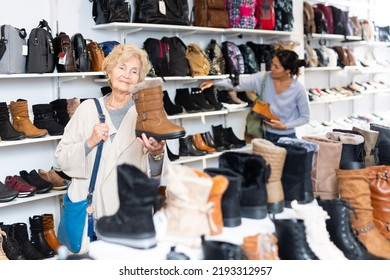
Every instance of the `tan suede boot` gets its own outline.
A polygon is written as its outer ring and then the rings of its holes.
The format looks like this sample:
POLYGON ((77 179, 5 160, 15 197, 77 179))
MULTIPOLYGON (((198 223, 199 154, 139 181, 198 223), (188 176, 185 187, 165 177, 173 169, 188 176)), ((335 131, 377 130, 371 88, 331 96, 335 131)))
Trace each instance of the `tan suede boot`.
POLYGON ((244 251, 247 260, 279 260, 278 253, 277 237, 271 233, 257 233, 259 234, 244 237, 242 247, 244 251))
POLYGON ((252 107, 252 112, 261 118, 264 118, 270 120, 279 120, 279 118, 272 113, 270 109, 270 104, 268 103, 257 100, 256 99, 252 107))
POLYGON ((336 171, 338 182, 340 189, 341 198, 348 201, 354 210, 350 212, 350 218, 353 230, 358 238, 371 254, 387 259, 390 259, 390 242, 379 232, 374 223, 373 208, 371 204, 369 176, 370 170, 369 168, 362 168, 364 169, 348 170, 337 169, 336 171))
POLYGON ((148 138, 153 137, 158 140, 179 138, 185 136, 185 131, 184 127, 175 124, 168 120, 164 108, 163 100, 162 79, 154 79, 152 80, 148 80, 135 85, 131 90, 138 115, 135 131, 137 137, 141 137, 141 133, 145 133, 148 138))
POLYGON ((284 207, 284 194, 283 187, 281 181, 282 174, 286 156, 287 152, 286 149, 275 145, 271 142, 264 139, 256 138, 252 140, 252 153, 262 156, 265 160, 267 164, 271 165, 271 173, 267 183, 266 182, 267 196, 267 204, 268 212, 273 213, 279 213, 283 211, 284 207))
POLYGON ((356 127, 353 127, 352 130, 355 131, 359 132, 364 137, 365 163, 366 167, 375 165, 375 161, 374 157, 375 147, 379 136, 379 132, 377 131, 372 130, 368 130, 356 127))
POLYGON ((29 117, 28 105, 26 100, 19 100, 15 102, 11 100, 9 107, 12 117, 13 123, 13 127, 18 131, 25 133, 26 137, 31 138, 35 138, 42 137, 48 134, 48 131, 45 129, 40 129, 35 126, 31 121, 29 117))
POLYGON ((339 188, 337 183, 336 170, 339 166, 342 150, 342 142, 333 140, 317 136, 304 136, 303 139, 317 144, 319 145, 319 150, 315 153, 313 161, 313 166, 311 174, 313 189, 314 196, 323 199, 334 199, 339 198, 339 188))
POLYGON ((54 223, 53 214, 43 214, 42 216, 43 230, 43 234, 46 241, 51 248, 55 251, 62 245, 59 241, 55 233, 54 228, 54 223))
POLYGON ((371 166, 369 178, 370 178, 371 202, 374 209, 373 215, 374 217, 374 222, 376 226, 379 231, 385 238, 390 240, 390 166, 386 166, 371 166))

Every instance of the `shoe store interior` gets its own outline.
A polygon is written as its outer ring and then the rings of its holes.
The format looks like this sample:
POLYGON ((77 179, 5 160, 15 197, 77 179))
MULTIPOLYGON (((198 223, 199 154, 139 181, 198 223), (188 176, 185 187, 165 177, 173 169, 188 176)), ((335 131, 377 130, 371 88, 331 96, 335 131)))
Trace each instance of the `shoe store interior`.
POLYGON ((0 260, 362 260, 390 260, 390 22, 387 13, 388 2, 383 0, 142 0, 41 0, 38 8, 35 0, 14 0, 0 11, 0 260))

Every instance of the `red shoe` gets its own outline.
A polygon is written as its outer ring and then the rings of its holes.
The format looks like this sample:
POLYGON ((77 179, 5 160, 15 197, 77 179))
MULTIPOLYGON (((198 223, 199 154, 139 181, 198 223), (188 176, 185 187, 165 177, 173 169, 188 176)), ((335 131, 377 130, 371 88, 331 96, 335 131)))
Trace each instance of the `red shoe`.
POLYGON ((34 195, 36 191, 36 187, 29 184, 25 181, 19 176, 15 175, 16 176, 7 176, 5 180, 5 185, 17 191, 19 191, 19 193, 18 197, 26 197, 34 195))

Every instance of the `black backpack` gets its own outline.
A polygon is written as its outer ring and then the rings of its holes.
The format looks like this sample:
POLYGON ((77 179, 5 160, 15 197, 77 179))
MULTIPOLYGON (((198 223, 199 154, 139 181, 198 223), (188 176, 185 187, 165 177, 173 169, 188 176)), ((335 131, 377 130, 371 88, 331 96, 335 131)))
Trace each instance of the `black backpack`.
POLYGON ((174 36, 175 37, 163 37, 161 40, 164 45, 164 43, 168 44, 169 54, 168 67, 169 65, 169 76, 188 76, 190 73, 190 68, 189 63, 186 57, 186 51, 187 47, 182 40, 178 37, 174 36))
POLYGON ((113 22, 130 22, 131 18, 131 7, 129 3, 124 0, 90 0, 90 2, 93 2, 92 11, 92 17, 96 24, 101 24, 113 22))
POLYGON ((73 45, 74 51, 74 55, 75 59, 76 67, 79 72, 89 72, 91 69, 91 60, 90 55, 87 49, 86 42, 86 41, 81 33, 77 33, 72 36, 71 40, 73 45))
POLYGON ((168 61, 169 53, 169 47, 167 43, 165 43, 161 42, 161 40, 154 38, 148 38, 144 41, 143 45, 143 49, 147 52, 151 65, 152 64, 155 74, 160 77, 169 76, 169 65, 168 61))
POLYGON ((53 44, 53 39, 51 29, 48 24, 46 20, 43 19, 39 24, 37 28, 33 28, 29 34, 28 43, 27 69, 27 73, 52 73, 55 68, 56 59, 53 44))

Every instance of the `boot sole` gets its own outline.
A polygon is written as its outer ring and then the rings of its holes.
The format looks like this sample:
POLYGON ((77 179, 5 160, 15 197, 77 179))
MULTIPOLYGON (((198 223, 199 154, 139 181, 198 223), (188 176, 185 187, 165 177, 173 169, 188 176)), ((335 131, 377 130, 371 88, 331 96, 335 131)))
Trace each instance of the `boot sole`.
POLYGON ((138 249, 149 249, 154 247, 157 245, 157 241, 155 237, 148 238, 142 239, 135 239, 116 237, 109 237, 101 235, 96 228, 95 232, 97 237, 104 241, 106 241, 112 243, 123 245, 138 249))
POLYGON ((267 215, 267 207, 265 206, 251 206, 253 207, 247 206, 249 207, 242 207, 240 208, 241 216, 245 218, 256 219, 264 219, 267 215))
POLYGON ((238 218, 226 218, 228 219, 224 218, 223 221, 224 228, 225 227, 235 227, 240 226, 242 222, 241 217, 236 217, 238 218))
POLYGON ((11 197, 12 196, 8 197, 0 198, 0 203, 8 202, 11 201, 17 197, 18 197, 18 194, 14 195, 11 197))
POLYGON ((267 205, 268 213, 275 214, 277 214, 283 212, 284 208, 284 201, 281 201, 273 203, 268 203, 267 205))
POLYGON ((159 134, 153 133, 146 131, 140 131, 136 130, 136 135, 137 137, 141 137, 142 133, 146 133, 145 134, 147 138, 152 137, 156 139, 158 141, 168 139, 174 139, 183 137, 187 133, 184 131, 180 131, 172 133, 166 134, 159 134))

